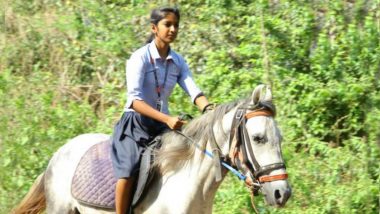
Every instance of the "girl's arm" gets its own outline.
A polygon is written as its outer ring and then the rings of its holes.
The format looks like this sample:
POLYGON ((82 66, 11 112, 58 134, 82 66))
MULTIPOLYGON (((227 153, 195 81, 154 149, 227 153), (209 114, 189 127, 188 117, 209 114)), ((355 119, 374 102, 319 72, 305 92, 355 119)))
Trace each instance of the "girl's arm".
POLYGON ((206 97, 207 96, 201 95, 203 96, 200 96, 195 99, 195 103, 202 112, 204 112, 205 108, 205 107, 209 105, 209 103, 206 97))
POLYGON ((144 101, 142 100, 134 100, 131 107, 137 112, 143 115, 151 118, 160 122, 167 124, 170 129, 180 129, 185 122, 186 121, 182 121, 177 117, 173 117, 165 114, 153 108, 144 101))

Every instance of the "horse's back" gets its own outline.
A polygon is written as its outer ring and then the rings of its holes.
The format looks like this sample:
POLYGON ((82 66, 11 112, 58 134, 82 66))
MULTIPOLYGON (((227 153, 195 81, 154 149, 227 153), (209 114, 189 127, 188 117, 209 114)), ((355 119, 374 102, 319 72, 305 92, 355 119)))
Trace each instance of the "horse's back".
MULTIPOLYGON (((80 160, 80 159, 89 148, 94 145, 110 138, 110 136, 105 134, 82 134, 70 140, 56 151, 51 159, 49 163, 48 168, 54 168, 60 170, 62 170, 57 168, 66 166, 71 169, 71 166, 76 166, 80 160)), ((74 168, 71 170, 73 171, 76 169, 74 168)))
POLYGON ((47 202, 47 213, 65 213, 74 208, 76 202, 71 195, 71 182, 75 172, 76 167, 81 159, 88 149, 94 145, 111 138, 110 136, 105 134, 82 134, 70 140, 65 144, 53 155, 45 172, 45 191, 47 202))

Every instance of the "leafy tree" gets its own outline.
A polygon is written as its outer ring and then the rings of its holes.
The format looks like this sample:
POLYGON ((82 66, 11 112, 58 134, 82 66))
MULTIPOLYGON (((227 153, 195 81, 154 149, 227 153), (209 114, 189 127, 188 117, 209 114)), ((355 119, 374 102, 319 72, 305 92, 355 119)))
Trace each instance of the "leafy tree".
MULTIPOLYGON (((377 213, 379 209, 380 127, 380 23, 380 5, 378 0, 300 1, 273 0, 269 1, 224 0, 192 1, 175 1, 182 11, 179 40, 172 47, 186 58, 197 82, 213 103, 223 103, 242 98, 249 93, 259 82, 272 85, 278 112, 278 120, 284 135, 283 149, 293 190, 293 196, 283 210, 267 207, 259 196, 255 202, 258 209, 263 213, 377 213)), ((144 43, 149 34, 148 12, 158 4, 139 0, 57 1, 19 1, 0 0, 0 161, 0 213, 5 213, 26 193, 33 181, 45 168, 54 151, 75 135, 90 132, 102 132, 110 134, 125 102, 125 61, 133 51, 144 43)), ((230 174, 217 194, 214 209, 214 213, 251 213, 250 198, 243 186, 230 174)), ((170 101, 172 114, 183 112, 199 114, 182 91, 176 89, 170 101)), ((164 5, 172 1, 160 1, 164 5)))

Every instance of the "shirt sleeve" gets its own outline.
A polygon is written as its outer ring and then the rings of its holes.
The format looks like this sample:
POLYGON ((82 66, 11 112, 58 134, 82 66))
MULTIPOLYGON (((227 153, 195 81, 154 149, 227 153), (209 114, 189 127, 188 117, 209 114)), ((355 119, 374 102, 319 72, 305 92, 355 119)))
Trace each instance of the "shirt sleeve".
POLYGON ((194 103, 196 98, 200 96, 199 95, 203 94, 202 92, 197 86, 194 80, 193 79, 192 75, 186 62, 184 59, 182 59, 180 69, 181 67, 180 73, 179 80, 178 78, 178 83, 185 92, 190 96, 193 103, 194 103))
POLYGON ((127 93, 127 101, 126 108, 131 108, 132 104, 134 100, 144 100, 143 94, 142 89, 143 91, 144 71, 144 63, 143 56, 133 54, 129 60, 127 60, 126 65, 126 71, 127 93))

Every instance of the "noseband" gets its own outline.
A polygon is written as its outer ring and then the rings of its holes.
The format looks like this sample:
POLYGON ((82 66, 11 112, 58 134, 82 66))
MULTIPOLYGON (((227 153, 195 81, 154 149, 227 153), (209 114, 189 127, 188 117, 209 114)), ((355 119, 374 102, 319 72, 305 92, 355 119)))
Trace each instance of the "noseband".
POLYGON ((234 116, 231 128, 229 143, 230 153, 229 151, 228 161, 235 167, 245 175, 247 175, 246 184, 251 187, 260 186, 260 183, 270 182, 280 180, 285 180, 288 178, 288 174, 286 173, 274 175, 269 175, 272 171, 280 169, 286 169, 285 164, 281 162, 262 166, 259 164, 253 152, 253 151, 248 132, 246 128, 246 124, 248 120, 254 117, 260 116, 273 117, 275 113, 265 108, 256 109, 254 108, 238 108, 234 116))

